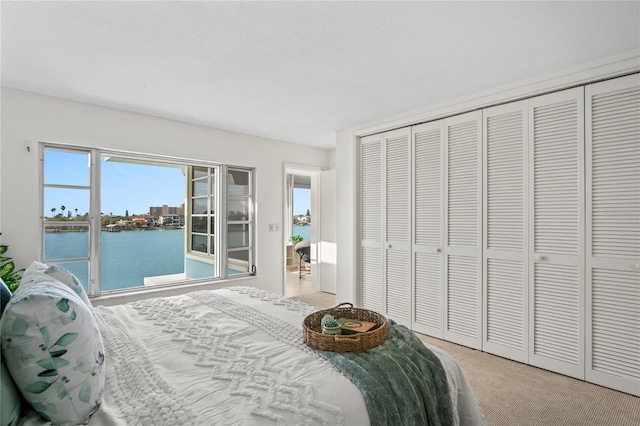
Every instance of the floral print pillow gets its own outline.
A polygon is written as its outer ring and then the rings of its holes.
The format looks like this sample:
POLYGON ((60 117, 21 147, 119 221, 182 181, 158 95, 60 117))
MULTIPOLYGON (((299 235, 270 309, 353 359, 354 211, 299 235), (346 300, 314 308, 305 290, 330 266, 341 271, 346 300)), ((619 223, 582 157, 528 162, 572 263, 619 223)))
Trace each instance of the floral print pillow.
POLYGON ((21 284, 13 295, 0 321, 1 343, 7 368, 26 401, 47 420, 60 425, 86 423, 94 412, 99 409, 105 384, 104 346, 92 308, 74 289, 41 270, 39 265, 31 265, 24 274, 21 284))
POLYGON ((63 267, 57 264, 49 265, 33 261, 25 272, 21 281, 21 283, 26 283, 31 279, 30 275, 34 273, 36 280, 40 273, 47 274, 71 288, 89 307, 93 307, 88 297, 82 284, 75 275, 63 267))

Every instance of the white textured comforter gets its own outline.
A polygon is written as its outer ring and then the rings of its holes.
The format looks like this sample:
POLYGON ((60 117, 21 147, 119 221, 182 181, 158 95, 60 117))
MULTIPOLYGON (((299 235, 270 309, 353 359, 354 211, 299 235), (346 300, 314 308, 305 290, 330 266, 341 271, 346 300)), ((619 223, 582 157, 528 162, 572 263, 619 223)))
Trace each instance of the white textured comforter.
MULTIPOLYGON (((369 421, 364 399, 358 388, 327 361, 303 343, 301 324, 304 318, 318 308, 249 287, 236 287, 227 289, 196 292, 178 296, 150 299, 118 306, 95 308, 106 348, 107 382, 102 406, 90 421, 89 425, 264 425, 273 424, 302 425, 368 425, 369 421)), ((448 354, 435 347, 428 346, 440 359, 447 373, 457 425, 481 425, 486 424, 472 391, 457 364, 448 354)))

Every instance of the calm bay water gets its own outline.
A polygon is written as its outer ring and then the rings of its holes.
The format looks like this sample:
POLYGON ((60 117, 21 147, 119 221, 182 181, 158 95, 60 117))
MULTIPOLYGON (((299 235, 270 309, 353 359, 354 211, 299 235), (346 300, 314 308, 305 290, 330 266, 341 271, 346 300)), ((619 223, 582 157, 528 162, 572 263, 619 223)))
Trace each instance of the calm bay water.
MULTIPOLYGON (((151 231, 143 231, 101 232, 101 273, 102 291, 144 286, 144 277, 184 273, 185 229, 160 229, 151 231)), ((89 234, 85 232, 59 232, 45 235, 45 258, 49 259, 60 258, 87 257, 89 242, 89 234)), ((87 289, 88 273, 86 264, 62 264, 79 278, 87 289)), ((306 240, 310 239, 311 226, 294 226, 293 235, 300 235, 306 240)))
MULTIPOLYGON (((102 291, 144 286, 144 277, 184 273, 184 229, 175 229, 169 230, 160 229, 151 231, 133 231, 109 232, 101 231, 101 273, 102 291)), ((75 257, 86 256, 88 252, 88 242, 89 234, 85 232, 62 232, 45 235, 46 258, 75 257)), ((88 276, 86 265, 74 264, 62 264, 76 275, 87 288, 88 276)))
POLYGON ((293 235, 299 235, 303 237, 303 240, 310 240, 311 226, 304 226, 294 225, 293 228, 293 235))

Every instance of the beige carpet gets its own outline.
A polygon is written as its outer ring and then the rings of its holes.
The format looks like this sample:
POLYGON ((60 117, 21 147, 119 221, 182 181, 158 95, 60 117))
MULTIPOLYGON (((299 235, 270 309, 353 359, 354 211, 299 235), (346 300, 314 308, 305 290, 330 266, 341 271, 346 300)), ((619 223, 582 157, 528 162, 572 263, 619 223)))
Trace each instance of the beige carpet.
POLYGON ((623 426, 640 426, 640 398, 499 357, 441 340, 418 334, 420 338, 429 343, 445 350, 455 358, 470 383, 488 421, 491 426, 623 426))
MULTIPOLYGON (((640 426, 640 398, 499 357, 441 340, 418 334, 421 339, 448 352, 456 359, 472 387, 490 426, 640 426)), ((335 307, 335 296, 327 293, 316 292, 311 294, 299 295, 294 298, 309 304, 323 308, 335 307)))
POLYGON ((321 292, 315 292, 308 294, 303 294, 291 297, 289 298, 299 300, 310 305, 316 306, 324 309, 333 307, 336 305, 335 300, 335 295, 329 293, 321 292))

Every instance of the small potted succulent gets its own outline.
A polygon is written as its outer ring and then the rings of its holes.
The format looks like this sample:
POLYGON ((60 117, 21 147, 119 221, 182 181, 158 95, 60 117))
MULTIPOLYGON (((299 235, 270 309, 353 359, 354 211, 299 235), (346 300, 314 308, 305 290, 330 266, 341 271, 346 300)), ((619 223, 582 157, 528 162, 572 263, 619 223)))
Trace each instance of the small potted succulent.
POLYGON ((336 319, 331 315, 327 314, 323 316, 321 321, 322 333, 332 335, 341 334, 341 329, 340 325, 336 319))

